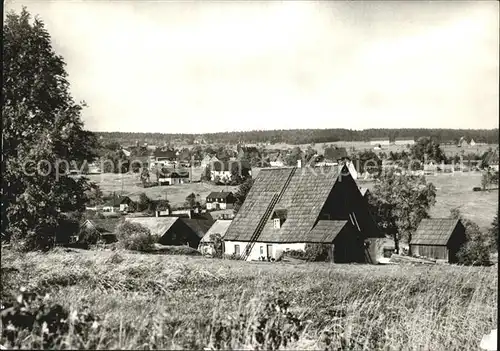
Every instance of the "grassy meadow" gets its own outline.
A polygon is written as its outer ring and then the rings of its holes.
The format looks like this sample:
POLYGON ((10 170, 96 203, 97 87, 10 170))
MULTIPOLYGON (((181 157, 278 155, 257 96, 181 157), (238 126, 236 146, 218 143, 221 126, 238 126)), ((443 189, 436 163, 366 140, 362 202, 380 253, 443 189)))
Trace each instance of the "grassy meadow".
MULTIPOLYGON (((371 142, 355 141, 340 141, 338 142, 318 143, 314 144, 313 148, 320 153, 323 153, 325 145, 334 145, 338 147, 345 147, 350 153, 353 147, 356 151, 373 150, 374 146, 369 143, 371 142)), ((482 154, 490 148, 498 148, 498 145, 494 144, 488 144, 486 145, 479 145, 463 147, 459 147, 455 145, 440 145, 446 155, 447 156, 451 157, 457 154, 461 154, 462 150, 465 154, 472 153, 482 154)), ((264 146, 268 149, 289 149, 298 146, 303 150, 307 149, 312 144, 303 144, 295 145, 283 143, 279 143, 264 146)), ((375 152, 383 152, 387 153, 391 152, 400 152, 404 150, 409 151, 407 145, 396 145, 392 144, 390 145, 382 146, 382 149, 375 152)))
MULTIPOLYGON (((95 331, 82 338, 70 331, 63 341, 66 348, 128 349, 271 349, 279 345, 283 349, 359 350, 363 349, 408 350, 477 350, 482 336, 497 326, 498 277, 496 267, 462 267, 445 265, 427 266, 398 266, 346 265, 322 263, 253 263, 197 257, 137 254, 120 251, 81 251, 67 252, 57 249, 48 253, 15 254, 2 249, 2 300, 21 286, 41 294, 49 293, 47 300, 71 311, 89 310, 101 319, 95 331), (288 305, 288 314, 281 313, 288 305), (276 305, 265 305, 274 300, 276 305), (290 341, 283 346, 284 339, 290 341)), ((17 345, 25 348, 32 346, 29 334, 17 345)), ((7 345, 4 338, 0 344, 7 345)))
MULTIPOLYGON (((464 217, 477 223, 483 229, 487 229, 490 227, 498 207, 498 189, 481 192, 476 192, 472 191, 472 187, 481 187, 481 173, 477 172, 471 172, 467 173, 461 173, 430 175, 426 176, 427 181, 433 183, 436 188, 436 204, 431 208, 430 213, 431 217, 435 218, 448 217, 452 208, 459 208, 464 217)), ((366 181, 359 180, 358 184, 369 189, 373 188, 375 183, 366 181)))
MULTIPOLYGON (((173 206, 182 206, 186 198, 190 193, 199 194, 203 203, 207 195, 213 191, 234 191, 238 188, 234 186, 220 186, 202 182, 196 182, 178 185, 162 186, 158 186, 147 188, 143 188, 138 174, 122 174, 104 173, 96 175, 87 175, 91 182, 95 182, 99 185, 104 194, 110 194, 114 192, 128 196, 134 200, 138 200, 139 194, 144 192, 150 199, 168 199, 173 206)), ((193 172, 193 181, 200 179, 201 169, 199 173, 193 172)))

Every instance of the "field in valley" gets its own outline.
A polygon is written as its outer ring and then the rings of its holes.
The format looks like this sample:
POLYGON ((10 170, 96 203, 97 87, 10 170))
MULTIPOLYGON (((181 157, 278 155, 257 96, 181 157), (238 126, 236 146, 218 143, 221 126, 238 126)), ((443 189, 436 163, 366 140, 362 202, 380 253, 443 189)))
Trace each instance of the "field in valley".
MULTIPOLYGON (((490 148, 494 149, 498 148, 498 145, 493 144, 479 145, 463 147, 459 147, 455 145, 440 145, 446 155, 447 156, 451 157, 457 154, 461 154, 462 150, 465 154, 472 153, 481 154, 485 152, 490 148)), ((338 147, 345 147, 350 153, 354 147, 354 151, 373 150, 374 146, 369 143, 371 142, 355 141, 350 142, 348 141, 338 141, 340 142, 317 143, 312 147, 319 153, 323 153, 325 145, 334 145, 338 147)), ((306 150, 310 144, 303 144, 295 145, 283 143, 276 143, 278 144, 266 145, 266 149, 290 149, 294 147, 299 146, 302 150, 306 150)), ((407 145, 389 145, 385 146, 382 146, 382 149, 375 152, 383 152, 387 153, 391 152, 400 152, 404 150, 408 151, 407 145)))
MULTIPOLYGON (((475 222, 484 229, 489 228, 498 209, 498 189, 481 192, 477 192, 471 191, 473 187, 481 186, 481 173, 456 173, 454 174, 443 174, 426 176, 427 181, 433 183, 437 189, 436 204, 431 208, 430 215, 435 218, 444 217, 448 217, 451 209, 458 208, 465 217, 475 222)), ((374 187, 374 182, 358 181, 359 185, 370 189, 374 187)))
MULTIPOLYGON (((431 209, 431 217, 448 217, 450 209, 458 207, 466 218, 474 221, 483 228, 489 228, 498 207, 498 189, 482 192, 473 192, 472 187, 481 186, 481 173, 455 173, 453 174, 442 174, 430 176, 426 176, 427 180, 435 185, 437 189, 436 205, 431 209)), ((213 191, 237 191, 237 186, 221 186, 200 182, 195 182, 188 184, 147 188, 143 188, 137 174, 102 174, 87 176, 93 181, 98 183, 107 195, 113 192, 121 193, 123 179, 123 194, 137 200, 140 193, 144 192, 149 197, 153 199, 168 199, 173 206, 182 206, 187 195, 191 193, 199 194, 203 203, 208 194, 213 191)), ((370 181, 357 180, 359 185, 371 189, 375 184, 370 181)), ((254 176, 258 175, 259 169, 255 168, 251 170, 254 176)))
MULTIPOLYGON (((80 337, 71 328, 65 341, 68 348, 127 349, 252 349, 258 345, 270 350, 272 342, 279 342, 278 336, 297 335, 284 349, 358 350, 362 349, 449 350, 477 350, 482 335, 497 327, 497 311, 498 281, 496 267, 420 266, 339 265, 323 263, 253 263, 197 257, 135 254, 118 251, 86 251, 16 254, 2 250, 2 300, 21 286, 44 295, 49 292, 47 302, 59 304, 69 311, 89 311, 100 318, 98 327, 90 334, 80 337), (283 308, 288 302, 290 315, 286 317, 273 308, 266 308, 265 303, 279 297, 280 301, 273 300, 283 308)), ((32 334, 18 341, 23 348, 31 346, 32 334)))
MULTIPOLYGON (((145 193, 150 199, 168 199, 172 206, 182 206, 186 198, 190 193, 199 194, 203 204, 207 195, 213 191, 234 191, 238 187, 230 186, 221 186, 200 182, 196 182, 179 185, 163 186, 156 186, 148 188, 143 188, 138 174, 120 174, 104 173, 97 175, 88 175, 87 177, 92 181, 98 184, 105 195, 113 194, 113 192, 131 197, 135 202, 138 198, 140 193, 145 193)), ((200 180, 201 170, 198 174, 193 174, 193 180, 200 180)))

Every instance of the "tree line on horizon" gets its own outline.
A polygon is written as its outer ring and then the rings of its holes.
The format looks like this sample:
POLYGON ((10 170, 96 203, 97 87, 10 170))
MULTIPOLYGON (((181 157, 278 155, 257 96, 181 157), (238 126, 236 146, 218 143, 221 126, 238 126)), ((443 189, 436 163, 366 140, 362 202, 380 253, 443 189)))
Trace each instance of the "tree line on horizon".
POLYGON ((499 129, 427 129, 423 128, 415 129, 404 128, 402 129, 369 129, 361 130, 339 129, 300 129, 278 130, 262 130, 197 134, 183 133, 155 133, 133 132, 94 132, 103 142, 118 142, 123 145, 132 145, 137 142, 144 143, 159 144, 177 142, 184 142, 190 145, 196 142, 233 144, 240 143, 267 143, 276 144, 280 143, 295 144, 303 144, 348 141, 368 142, 372 139, 387 138, 392 141, 398 138, 412 138, 416 140, 421 137, 429 137, 439 143, 458 143, 462 137, 469 141, 473 139, 476 143, 499 144, 499 129))

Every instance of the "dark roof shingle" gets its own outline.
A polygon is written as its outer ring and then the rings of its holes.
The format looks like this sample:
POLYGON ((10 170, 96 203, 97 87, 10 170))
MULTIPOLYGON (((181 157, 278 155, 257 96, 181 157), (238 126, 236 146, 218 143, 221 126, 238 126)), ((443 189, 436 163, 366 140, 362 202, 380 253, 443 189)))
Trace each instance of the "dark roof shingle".
POLYGON ((410 244, 415 245, 432 245, 443 246, 447 245, 449 240, 457 225, 462 225, 459 219, 440 218, 442 219, 423 219, 418 227, 416 231, 413 235, 410 244))
POLYGON ((306 242, 310 231, 314 226, 319 215, 337 179, 339 172, 339 166, 330 167, 278 168, 264 169, 260 171, 243 204, 227 231, 225 240, 238 241, 249 241, 258 225, 273 197, 283 189, 283 195, 271 210, 282 209, 287 209, 287 219, 279 229, 274 228, 272 221, 268 219, 257 240, 261 242, 284 242, 291 243, 306 242), (288 185, 285 184, 290 176, 288 185))

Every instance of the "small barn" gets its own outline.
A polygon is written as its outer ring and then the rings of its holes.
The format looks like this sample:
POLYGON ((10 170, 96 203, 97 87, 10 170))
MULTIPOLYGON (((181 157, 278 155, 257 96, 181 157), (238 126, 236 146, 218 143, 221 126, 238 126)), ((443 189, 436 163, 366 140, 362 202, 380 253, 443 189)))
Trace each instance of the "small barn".
POLYGON ((133 202, 128 196, 113 196, 112 198, 108 200, 103 204, 102 209, 105 212, 122 212, 127 211, 129 207, 133 202))
POLYGON ((444 260, 450 263, 457 263, 457 253, 460 248, 466 241, 465 228, 459 219, 439 218, 435 219, 423 219, 413 235, 409 245, 412 255, 425 257, 440 260, 444 260))
POLYGON ((172 217, 134 217, 130 218, 126 218, 126 221, 140 224, 150 230, 151 234, 157 238, 157 242, 162 245, 185 245, 193 248, 197 248, 201 239, 212 225, 214 221, 205 219, 199 219, 172 217))
POLYGON ((92 230, 96 231, 99 235, 100 241, 103 241, 105 243, 111 243, 117 240, 116 233, 117 235, 117 228, 120 222, 121 222, 121 218, 99 218, 97 219, 88 219, 83 222, 80 227, 80 230, 86 229, 88 230, 92 230))
POLYGON ((232 220, 217 220, 210 228, 203 237, 200 241, 199 245, 198 250, 204 254, 210 254, 210 255, 214 253, 214 243, 212 239, 212 235, 219 234, 221 237, 223 239, 232 220))

